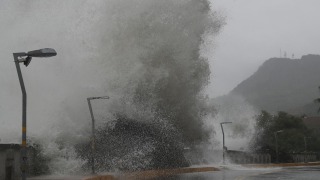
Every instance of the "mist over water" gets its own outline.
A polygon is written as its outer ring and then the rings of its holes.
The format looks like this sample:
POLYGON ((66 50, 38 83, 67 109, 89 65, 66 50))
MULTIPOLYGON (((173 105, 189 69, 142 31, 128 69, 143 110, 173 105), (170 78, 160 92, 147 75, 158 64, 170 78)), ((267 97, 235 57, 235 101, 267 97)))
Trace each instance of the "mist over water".
MULTIPOLYGON (((156 127, 163 127, 161 132, 175 132, 178 144, 190 146, 209 140, 212 129, 204 127, 204 119, 209 116, 212 109, 208 104, 204 91, 206 86, 209 82, 210 71, 208 61, 203 54, 203 50, 211 43, 206 41, 206 37, 216 35, 224 23, 222 18, 212 10, 208 1, 204 0, 146 0, 70 1, 13 1, 6 0, 0 2, 0 23, 4 25, 0 27, 1 36, 6 41, 0 45, 0 55, 4 65, 1 68, 0 118, 1 128, 0 136, 3 142, 19 142, 21 121, 21 93, 12 57, 12 52, 25 51, 46 47, 51 47, 57 50, 59 56, 47 59, 34 59, 28 68, 22 67, 28 96, 28 137, 33 136, 43 143, 46 148, 46 153, 59 157, 67 151, 72 152, 73 145, 83 141, 88 141, 90 137, 90 118, 86 98, 92 96, 110 96, 110 100, 94 102, 93 106, 98 125, 118 119, 113 115, 119 114, 138 122, 152 124, 156 127)), ((57 157, 50 168, 60 172, 58 167, 62 164, 57 157)), ((152 147, 152 142, 146 142, 142 149, 148 146, 152 147)))
POLYGON ((259 110, 257 109, 249 103, 242 97, 238 95, 232 94, 227 95, 229 96, 222 96, 214 99, 212 102, 217 112, 214 119, 211 123, 214 128, 216 133, 212 139, 212 141, 218 143, 221 150, 222 148, 222 134, 220 124, 222 122, 233 122, 230 124, 224 124, 223 126, 225 134, 226 140, 226 145, 229 150, 233 150, 250 151, 249 147, 249 143, 254 133, 255 129, 255 117, 259 114, 259 110))

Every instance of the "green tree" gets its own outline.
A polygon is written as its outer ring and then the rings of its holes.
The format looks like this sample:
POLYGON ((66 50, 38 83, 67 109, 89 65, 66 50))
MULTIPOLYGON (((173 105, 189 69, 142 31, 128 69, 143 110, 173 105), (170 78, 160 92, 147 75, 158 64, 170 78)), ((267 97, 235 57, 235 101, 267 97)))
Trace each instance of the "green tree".
POLYGON ((276 158, 275 132, 282 130, 281 133, 276 134, 278 135, 279 161, 282 162, 290 162, 291 160, 290 153, 302 152, 305 150, 304 143, 304 138, 309 137, 313 139, 313 143, 310 143, 310 150, 316 151, 319 150, 319 140, 317 136, 303 124, 302 118, 291 115, 285 112, 280 112, 276 115, 272 115, 265 111, 262 111, 260 115, 257 116, 256 121, 256 132, 254 137, 251 141, 251 150, 258 152, 265 152, 270 153, 272 157, 272 161, 274 162, 276 158))
MULTIPOLYGON (((316 103, 320 103, 320 98, 318 98, 313 101, 316 103)), ((320 106, 318 109, 318 114, 320 111, 320 106)), ((320 85, 318 88, 320 92, 320 85)))

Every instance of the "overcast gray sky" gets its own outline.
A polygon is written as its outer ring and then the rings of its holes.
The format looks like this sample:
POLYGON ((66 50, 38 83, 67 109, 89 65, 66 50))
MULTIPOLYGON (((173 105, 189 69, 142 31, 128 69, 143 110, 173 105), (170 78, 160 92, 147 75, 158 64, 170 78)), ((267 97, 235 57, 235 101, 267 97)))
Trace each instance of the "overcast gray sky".
POLYGON ((287 57, 291 58, 293 53, 295 58, 299 58, 303 55, 308 54, 320 54, 320 9, 320 0, 211 0, 214 8, 227 17, 227 24, 216 40, 215 49, 210 52, 212 71, 211 83, 208 91, 211 97, 222 95, 227 93, 243 80, 252 75, 263 62, 272 57, 280 57, 280 49, 287 52, 287 57))
MULTIPOLYGON (((1 86, 0 97, 0 125, 9 131, 1 130, 2 142, 5 136, 9 133, 18 135, 20 122, 16 120, 21 118, 21 108, 21 94, 14 64, 12 58, 12 52, 36 49, 40 47, 55 47, 59 56, 44 60, 34 59, 31 66, 22 68, 28 92, 29 105, 28 114, 28 123, 33 124, 31 132, 42 131, 48 131, 42 124, 56 122, 55 119, 63 120, 65 128, 68 119, 86 122, 89 117, 87 110, 85 98, 76 98, 103 93, 99 85, 106 77, 91 69, 97 69, 93 60, 98 58, 95 52, 97 44, 101 38, 97 32, 109 28, 104 26, 105 17, 111 17, 108 8, 112 10, 112 7, 104 5, 105 0, 93 1, 82 1, 76 0, 62 1, 50 1, 0 0, 0 58, 2 63, 0 67, 0 82, 1 86)), ((214 47, 207 47, 212 69, 211 83, 208 88, 208 93, 213 97, 225 94, 231 90, 239 83, 254 73, 265 60, 272 57, 279 57, 280 48, 291 57, 293 52, 298 59, 305 54, 320 54, 320 38, 319 34, 320 20, 320 0, 212 0, 213 8, 225 16, 227 24, 216 38, 214 47)), ((77 126, 69 123, 71 128, 77 126)))

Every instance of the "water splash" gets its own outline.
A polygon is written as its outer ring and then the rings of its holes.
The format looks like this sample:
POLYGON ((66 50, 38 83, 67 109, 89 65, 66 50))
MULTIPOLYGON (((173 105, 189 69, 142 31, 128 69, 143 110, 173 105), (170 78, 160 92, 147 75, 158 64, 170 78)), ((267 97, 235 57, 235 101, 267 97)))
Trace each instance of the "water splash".
MULTIPOLYGON (((20 118, 19 109, 14 107, 21 107, 19 96, 19 87, 10 54, 15 51, 26 51, 43 47, 54 47, 59 54, 54 60, 42 62, 34 60, 28 68, 23 68, 23 72, 29 99, 28 110, 28 135, 42 136, 48 141, 55 142, 58 138, 72 145, 88 140, 90 135, 89 126, 90 120, 85 98, 94 95, 108 95, 112 98, 105 104, 96 103, 95 111, 103 115, 97 116, 99 121, 109 121, 114 119, 114 114, 125 114, 128 118, 143 122, 157 121, 158 125, 168 124, 181 134, 181 142, 190 145, 195 144, 208 139, 210 131, 204 127, 203 120, 210 110, 207 104, 207 99, 204 94, 204 89, 209 82, 210 71, 207 59, 202 56, 201 48, 205 47, 204 43, 206 36, 218 33, 223 23, 218 14, 210 10, 210 3, 205 0, 170 0, 166 1, 150 0, 137 0, 127 1, 123 0, 91 1, 86 0, 57 2, 49 1, 38 1, 26 2, 21 0, 12 2, 7 0, 1 2, 2 11, 0 21, 7 25, 0 28, 2 34, 9 39, 7 45, 0 45, 1 54, 9 54, 1 59, 9 59, 1 68, 1 72, 6 74, 0 80, 4 87, 0 97, 2 102, 6 102, 6 106, 0 105, 2 127, 11 131, 1 131, 1 136, 8 142, 19 141, 20 118), (45 134, 55 134, 52 136, 43 136, 45 134), (8 119, 14 119, 8 123, 8 119)), ((55 150, 53 146, 47 146, 48 151, 55 150)))

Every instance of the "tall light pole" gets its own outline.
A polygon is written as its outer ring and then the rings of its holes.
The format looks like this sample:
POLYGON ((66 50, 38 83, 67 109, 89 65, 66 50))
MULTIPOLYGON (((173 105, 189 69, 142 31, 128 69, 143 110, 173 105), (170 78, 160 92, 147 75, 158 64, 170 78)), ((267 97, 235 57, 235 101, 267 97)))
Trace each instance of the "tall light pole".
POLYGON ((307 152, 307 139, 310 139, 312 137, 308 137, 304 136, 304 142, 305 148, 305 152, 307 152))
POLYGON ((305 150, 304 158, 304 162, 307 162, 306 156, 307 148, 307 139, 310 139, 312 137, 308 137, 304 136, 304 140, 305 150))
POLYGON ((277 134, 283 132, 283 130, 279 130, 279 131, 274 132, 276 143, 276 163, 279 163, 279 158, 278 145, 277 134))
POLYGON ((91 116, 92 122, 92 138, 91 145, 92 151, 91 155, 92 167, 92 174, 95 174, 95 165, 94 167, 95 159, 95 121, 92 108, 91 104, 91 100, 98 99, 109 99, 109 96, 102 96, 98 97, 88 97, 87 100, 91 116))
POLYGON ((27 53, 23 52, 13 53, 14 60, 20 84, 22 93, 22 135, 21 156, 21 160, 20 164, 22 180, 26 180, 26 172, 28 164, 27 163, 27 139, 26 141, 27 134, 26 136, 27 130, 26 131, 27 126, 27 120, 26 116, 27 110, 27 96, 23 79, 19 63, 24 63, 25 66, 28 66, 30 64, 32 57, 41 57, 39 58, 45 57, 49 57, 56 56, 57 54, 55 50, 50 48, 43 48, 45 49, 41 49, 27 52, 27 53))
POLYGON ((225 164, 225 153, 226 149, 225 144, 225 140, 224 133, 223 124, 228 124, 233 122, 221 122, 220 124, 222 132, 223 138, 223 164, 225 164))

